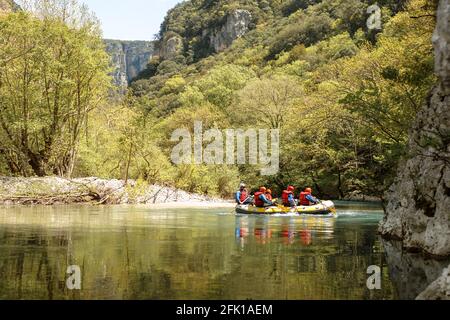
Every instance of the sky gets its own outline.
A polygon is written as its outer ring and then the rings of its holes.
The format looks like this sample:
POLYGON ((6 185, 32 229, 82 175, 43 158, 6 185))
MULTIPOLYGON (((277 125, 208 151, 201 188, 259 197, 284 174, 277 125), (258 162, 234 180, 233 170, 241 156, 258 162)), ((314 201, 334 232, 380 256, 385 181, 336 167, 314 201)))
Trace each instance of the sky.
POLYGON ((85 3, 96 15, 101 21, 104 38, 108 39, 131 40, 154 40, 154 35, 158 33, 161 24, 168 10, 169 10, 182 0, 81 0, 80 2, 85 3))

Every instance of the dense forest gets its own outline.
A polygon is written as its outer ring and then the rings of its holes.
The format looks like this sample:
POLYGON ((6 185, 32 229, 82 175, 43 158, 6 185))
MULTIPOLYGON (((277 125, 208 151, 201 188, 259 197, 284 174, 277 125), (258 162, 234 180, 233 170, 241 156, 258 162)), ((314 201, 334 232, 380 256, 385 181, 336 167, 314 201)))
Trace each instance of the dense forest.
MULTIPOLYGON (((156 40, 162 54, 174 38, 176 50, 152 58, 146 70, 132 83, 126 96, 115 95, 109 84, 107 62, 96 20, 70 0, 74 12, 45 10, 46 5, 33 7, 32 13, 18 12, 0 16, 0 175, 27 175, 96 176, 107 178, 136 179, 143 183, 169 184, 189 191, 229 197, 241 180, 254 187, 268 185, 279 191, 288 184, 313 186, 320 196, 340 198, 356 194, 381 196, 393 180, 407 150, 408 130, 435 80, 431 37, 435 26, 435 2, 423 0, 385 0, 376 2, 381 8, 382 30, 372 30, 367 27, 368 8, 374 1, 350 0, 243 0, 239 1, 193 0, 181 3, 168 12, 156 40), (179 128, 193 128, 194 121, 202 120, 204 129, 256 128, 281 130, 280 172, 274 176, 262 176, 256 166, 202 165, 173 165, 169 155, 174 145, 170 140, 172 132, 179 128), (252 15, 247 32, 224 50, 215 51, 207 35, 216 33, 235 10, 246 10, 252 15)), ((41 4, 55 1, 35 0, 41 4)))

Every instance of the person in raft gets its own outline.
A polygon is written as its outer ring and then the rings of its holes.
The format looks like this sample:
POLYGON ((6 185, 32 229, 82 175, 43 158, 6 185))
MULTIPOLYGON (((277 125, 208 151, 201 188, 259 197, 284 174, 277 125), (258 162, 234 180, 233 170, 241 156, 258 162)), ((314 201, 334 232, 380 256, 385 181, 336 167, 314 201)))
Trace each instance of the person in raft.
POLYGON ((302 206, 310 206, 315 205, 320 203, 320 200, 316 198, 312 195, 313 191, 311 188, 306 188, 302 193, 301 191, 299 198, 301 207, 302 206))
POLYGON ((272 190, 271 189, 267 189, 265 193, 266 199, 272 202, 273 204, 274 200, 273 202, 273 197, 272 190))
POLYGON ((238 205, 242 205, 251 204, 253 200, 252 199, 244 183, 242 183, 239 190, 236 194, 236 199, 235 197, 236 202, 238 205))
POLYGON ((293 186, 289 186, 286 190, 283 191, 282 198, 283 204, 284 206, 293 208, 297 206, 297 205, 294 194, 295 189, 293 186))
POLYGON ((254 197, 255 205, 256 207, 260 207, 260 208, 272 206, 274 205, 273 202, 268 199, 267 200, 266 194, 267 190, 265 187, 261 187, 259 191, 255 193, 254 197))

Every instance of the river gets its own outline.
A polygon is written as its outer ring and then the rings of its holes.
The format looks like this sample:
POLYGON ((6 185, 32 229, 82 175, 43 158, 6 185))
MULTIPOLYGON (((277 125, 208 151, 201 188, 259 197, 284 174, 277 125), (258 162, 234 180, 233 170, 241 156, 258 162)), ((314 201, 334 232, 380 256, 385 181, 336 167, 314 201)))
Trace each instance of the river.
POLYGON ((231 209, 150 209, 145 207, 109 206, 0 207, 0 299, 387 299, 410 298, 404 291, 415 290, 396 283, 381 241, 376 232, 383 211, 376 205, 356 203, 340 203, 338 207, 339 217, 305 217, 236 216, 231 209), (69 290, 66 284, 68 266, 79 266, 81 273, 81 290, 69 290), (381 290, 368 290, 367 284, 369 266, 381 267, 381 290))

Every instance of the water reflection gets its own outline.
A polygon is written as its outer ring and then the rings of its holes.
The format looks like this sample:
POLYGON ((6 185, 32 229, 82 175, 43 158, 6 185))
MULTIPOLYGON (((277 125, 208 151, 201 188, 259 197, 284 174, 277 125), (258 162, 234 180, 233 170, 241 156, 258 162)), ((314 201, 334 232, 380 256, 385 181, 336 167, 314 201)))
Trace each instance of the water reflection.
POLYGON ((358 214, 356 209, 343 210, 340 218, 318 217, 237 216, 230 214, 228 209, 182 210, 150 210, 144 207, 69 207, 0 208, 0 299, 385 299, 396 298, 396 292, 390 279, 382 246, 376 234, 377 225, 382 215, 378 211, 367 210, 358 214), (382 291, 372 292, 366 288, 367 267, 374 264, 383 267, 382 291), (80 265, 83 274, 81 291, 68 291, 65 285, 67 265, 80 265))
POLYGON ((442 271, 449 265, 450 259, 438 260, 427 258, 420 254, 414 253, 409 253, 402 251, 402 243, 395 241, 388 241, 382 240, 383 246, 385 250, 389 268, 390 277, 396 286, 398 293, 400 299, 407 300, 414 299, 427 288, 430 284, 436 280, 442 275, 442 271))
POLYGON ((235 234, 236 238, 243 248, 248 242, 248 238, 253 237, 258 244, 267 244, 271 242, 272 238, 282 239, 282 243, 286 245, 292 245, 297 242, 304 246, 311 246, 316 238, 322 240, 332 239, 336 223, 336 217, 330 217, 309 216, 297 217, 282 217, 260 216, 237 216, 235 234))

